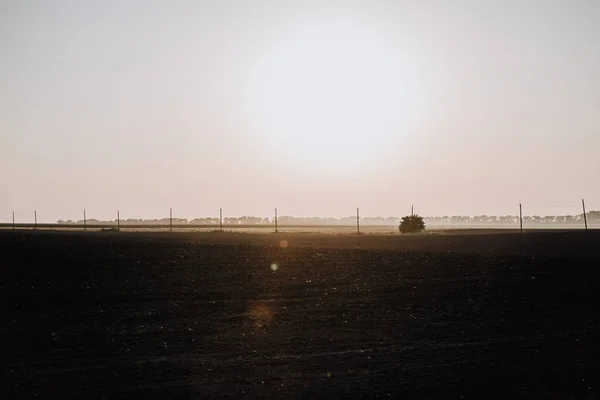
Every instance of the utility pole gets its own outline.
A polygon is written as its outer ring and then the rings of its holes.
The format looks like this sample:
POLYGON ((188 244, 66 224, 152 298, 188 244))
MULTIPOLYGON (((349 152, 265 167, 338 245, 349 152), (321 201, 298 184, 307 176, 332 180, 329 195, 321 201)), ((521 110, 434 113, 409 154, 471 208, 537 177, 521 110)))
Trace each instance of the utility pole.
POLYGON ((414 207, 415 206, 411 205, 411 217, 414 216, 414 207))
POLYGON ((278 233, 278 215, 277 208, 275 208, 275 220, 274 218, 275 226, 275 233, 278 233))
POLYGON ((170 208, 170 231, 172 231, 172 208, 170 208))
POLYGON ((357 220, 357 233, 360 234, 360 219, 359 208, 357 208, 357 212, 356 216, 357 220))
POLYGON ((37 229, 37 212, 38 211, 34 210, 34 229, 37 229))
POLYGON ((223 229, 223 217, 222 208, 220 208, 220 219, 219 217, 220 225, 220 230, 222 233, 223 229))
POLYGON ((118 209, 117 214, 117 230, 120 230, 120 213, 118 209))
POLYGON ((14 231, 15 227, 15 213, 13 210, 12 215, 12 220, 13 224, 12 228, 14 231))
POLYGON ((519 204, 519 211, 520 227, 520 232, 523 233, 523 227, 522 210, 522 206, 523 205, 519 204))
POLYGON ((584 199, 582 199, 583 215, 585 227, 585 231, 586 230, 588 229, 587 220, 585 205, 584 199))
POLYGON ((88 230, 87 229, 86 213, 86 212, 85 208, 83 211, 84 219, 84 231, 88 230))

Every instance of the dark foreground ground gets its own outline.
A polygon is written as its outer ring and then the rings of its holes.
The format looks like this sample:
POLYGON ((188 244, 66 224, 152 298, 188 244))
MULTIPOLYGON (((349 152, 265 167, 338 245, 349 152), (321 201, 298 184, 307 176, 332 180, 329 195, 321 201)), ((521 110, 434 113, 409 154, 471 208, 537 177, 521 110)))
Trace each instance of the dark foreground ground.
POLYGON ((0 365, 3 375, 0 398, 88 398, 92 399, 157 398, 324 398, 391 397, 414 398, 600 398, 600 232, 494 233, 408 237, 281 235, 94 233, 0 231, 0 365))

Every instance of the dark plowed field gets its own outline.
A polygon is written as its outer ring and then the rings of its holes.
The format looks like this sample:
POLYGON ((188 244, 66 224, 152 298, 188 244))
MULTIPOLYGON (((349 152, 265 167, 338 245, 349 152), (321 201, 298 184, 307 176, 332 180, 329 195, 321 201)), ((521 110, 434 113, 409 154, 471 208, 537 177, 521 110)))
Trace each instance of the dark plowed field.
POLYGON ((0 398, 80 399, 169 398, 353 398, 362 397, 443 398, 600 398, 600 232, 553 232, 514 234, 448 235, 411 237, 272 235, 93 233, 0 231, 0 362, 3 378, 0 398), (287 248, 278 245, 283 238, 289 242, 287 248))

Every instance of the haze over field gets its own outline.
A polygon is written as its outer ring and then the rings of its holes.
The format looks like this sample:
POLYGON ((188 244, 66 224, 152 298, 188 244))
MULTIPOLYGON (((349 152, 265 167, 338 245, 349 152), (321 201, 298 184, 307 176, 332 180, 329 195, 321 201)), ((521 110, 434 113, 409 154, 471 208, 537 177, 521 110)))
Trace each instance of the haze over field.
POLYGON ((600 147, 600 2, 596 1, 352 1, 112 1, 7 1, 0 2, 0 221, 9 221, 13 210, 30 218, 36 208, 42 222, 80 219, 84 206, 90 218, 113 219, 118 208, 126 218, 164 218, 172 206, 179 217, 217 216, 221 206, 229 216, 271 216, 275 206, 286 216, 350 216, 358 205, 365 216, 394 216, 409 213, 411 204, 423 215, 516 215, 520 201, 527 215, 580 215, 582 197, 590 210, 600 210, 600 169, 597 158, 600 147))

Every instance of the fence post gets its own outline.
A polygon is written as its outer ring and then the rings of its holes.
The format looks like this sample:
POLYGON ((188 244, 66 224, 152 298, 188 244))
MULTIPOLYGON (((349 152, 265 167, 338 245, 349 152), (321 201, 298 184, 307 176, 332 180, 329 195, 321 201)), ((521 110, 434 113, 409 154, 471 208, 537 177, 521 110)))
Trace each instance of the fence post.
POLYGON ((170 208, 170 231, 172 231, 172 208, 170 208))
POLYGON ((519 211, 520 227, 520 232, 523 233, 523 227, 522 210, 522 206, 523 205, 519 204, 519 211))
POLYGON ((359 208, 355 209, 357 210, 356 218, 357 224, 357 232, 359 235, 360 231, 360 223, 359 208))
POLYGON ((583 215, 584 219, 585 229, 586 230, 588 229, 586 213, 585 204, 584 199, 582 199, 583 215))
POLYGON ((277 208, 275 208, 275 221, 274 219, 275 225, 275 233, 278 233, 278 217, 277 208))
POLYGON ((222 233, 223 229, 223 219, 222 208, 220 208, 220 215, 219 219, 220 225, 220 230, 222 233))
POLYGON ((83 211, 84 217, 84 231, 88 230, 87 229, 86 213, 86 212, 85 208, 83 211))
POLYGON ((34 229, 37 229, 37 212, 38 211, 34 210, 34 229))

